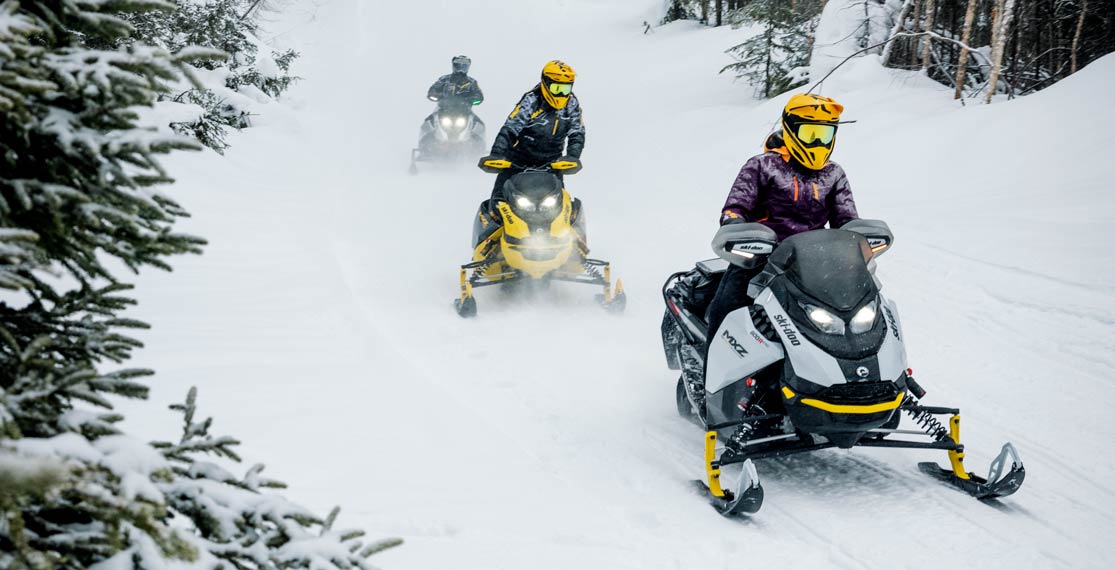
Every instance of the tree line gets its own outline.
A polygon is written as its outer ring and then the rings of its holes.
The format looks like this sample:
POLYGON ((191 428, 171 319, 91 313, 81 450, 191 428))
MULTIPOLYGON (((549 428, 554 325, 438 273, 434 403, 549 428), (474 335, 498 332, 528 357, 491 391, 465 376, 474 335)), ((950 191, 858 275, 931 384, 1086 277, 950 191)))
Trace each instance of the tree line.
MULTIPOLYGON (((956 99, 978 97, 988 101, 996 95, 1021 96, 1048 87, 1115 49, 1115 0, 830 0, 855 13, 861 25, 851 36, 866 53, 880 55, 885 66, 902 69, 923 70, 933 79, 954 89, 956 99), (884 41, 878 41, 882 29, 884 41)), ((758 93, 766 97, 800 85, 809 79, 800 71, 808 62, 819 14, 828 0, 668 0, 664 22, 682 19, 696 20, 708 25, 759 26, 760 36, 728 49, 740 61, 725 68, 756 84, 758 93)))

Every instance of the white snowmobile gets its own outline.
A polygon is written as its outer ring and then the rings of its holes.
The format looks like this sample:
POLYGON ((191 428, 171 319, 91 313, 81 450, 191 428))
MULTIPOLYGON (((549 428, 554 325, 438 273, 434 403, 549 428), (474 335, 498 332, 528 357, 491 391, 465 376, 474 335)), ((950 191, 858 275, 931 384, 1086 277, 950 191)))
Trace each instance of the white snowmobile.
POLYGON ((411 174, 418 174, 418 162, 448 162, 464 159, 473 160, 483 155, 487 149, 485 124, 472 111, 472 105, 466 102, 441 101, 437 110, 426 118, 421 127, 418 147, 412 150, 410 170, 411 174))
POLYGON ((1013 444, 1005 443, 985 479, 965 470, 958 409, 920 405, 925 394, 908 367, 896 305, 883 296, 874 274, 875 260, 893 244, 893 234, 882 221, 856 220, 839 229, 822 229, 795 235, 779 244, 773 231, 759 223, 732 224, 721 227, 712 244, 720 259, 698 262, 694 270, 673 274, 662 287, 666 308, 662 326, 663 344, 669 368, 682 371, 676 387, 677 412, 704 427, 706 482, 697 482, 719 512, 727 516, 758 512, 764 495, 753 460, 838 447, 891 447, 946 450, 952 469, 946 470, 931 462, 919 463, 919 469, 980 499, 1002 498, 1018 490, 1026 474, 1013 444), (704 348, 709 335, 705 313, 729 263, 748 269, 764 268, 749 284, 748 295, 755 303, 730 313, 708 343, 707 371, 704 348), (730 492, 719 481, 722 466, 743 463, 738 487, 730 492), (908 414, 917 429, 898 429, 902 414, 908 414), (725 443, 718 455, 717 441, 725 443), (935 416, 950 416, 945 423, 935 416))

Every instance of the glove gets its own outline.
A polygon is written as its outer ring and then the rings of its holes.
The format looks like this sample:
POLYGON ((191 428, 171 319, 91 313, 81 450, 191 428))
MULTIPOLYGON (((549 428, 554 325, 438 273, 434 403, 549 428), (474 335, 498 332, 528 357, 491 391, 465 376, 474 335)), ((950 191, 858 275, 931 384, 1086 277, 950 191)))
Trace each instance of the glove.
POLYGON ((740 215, 734 216, 729 214, 726 212, 721 215, 721 226, 733 224, 744 223, 748 223, 751 221, 745 216, 740 215))
POLYGON ((478 166, 480 169, 488 173, 497 174, 511 168, 511 162, 504 158, 493 155, 489 155, 480 159, 478 166))

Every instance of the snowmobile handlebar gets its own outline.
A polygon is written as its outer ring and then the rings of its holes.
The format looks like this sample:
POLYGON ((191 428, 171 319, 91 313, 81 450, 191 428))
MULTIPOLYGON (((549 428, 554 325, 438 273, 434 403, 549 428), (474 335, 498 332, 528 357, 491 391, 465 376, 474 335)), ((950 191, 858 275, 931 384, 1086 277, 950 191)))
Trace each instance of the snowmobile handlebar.
POLYGON ((863 219, 855 219, 844 224, 840 229, 855 232, 863 235, 871 249, 873 257, 877 257, 890 248, 894 241, 894 236, 887 223, 881 220, 863 219))
MULTIPOLYGON (((749 269, 753 268, 762 262, 764 256, 771 254, 779 242, 775 232, 763 224, 750 222, 738 222, 724 225, 718 231, 711 244, 714 252, 721 258, 732 264, 749 269)), ((885 222, 880 220, 857 219, 844 224, 840 229, 857 233, 863 236, 871 250, 871 257, 877 257, 890 248, 894 241, 893 233, 885 222)))
POLYGON ((722 225, 714 237, 711 244, 713 250, 719 257, 732 264, 747 269, 754 268, 762 261, 763 257, 772 253, 778 242, 776 232, 761 223, 746 222, 722 225))
POLYGON ((478 167, 487 173, 496 174, 507 171, 518 172, 550 172, 565 175, 570 175, 579 172, 583 166, 580 159, 566 156, 542 166, 529 167, 515 164, 506 159, 494 156, 487 156, 480 159, 478 167))

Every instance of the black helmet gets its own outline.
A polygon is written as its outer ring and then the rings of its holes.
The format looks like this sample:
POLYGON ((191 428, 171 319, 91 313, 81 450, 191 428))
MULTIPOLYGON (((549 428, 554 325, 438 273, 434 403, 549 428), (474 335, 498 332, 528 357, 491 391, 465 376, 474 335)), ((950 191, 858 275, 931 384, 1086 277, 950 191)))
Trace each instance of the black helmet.
POLYGON ((464 55, 458 55, 452 59, 452 68, 454 73, 467 74, 469 71, 471 64, 471 59, 464 55))

